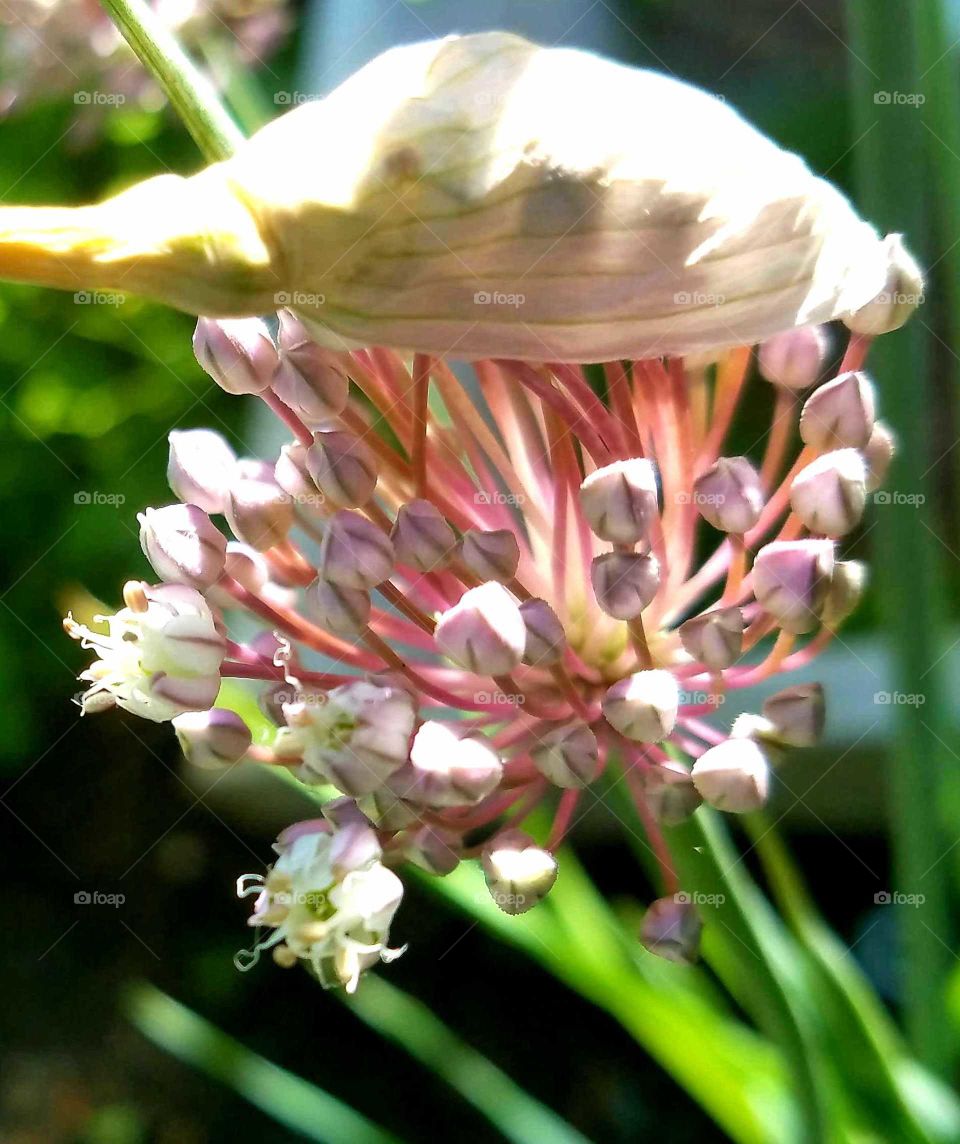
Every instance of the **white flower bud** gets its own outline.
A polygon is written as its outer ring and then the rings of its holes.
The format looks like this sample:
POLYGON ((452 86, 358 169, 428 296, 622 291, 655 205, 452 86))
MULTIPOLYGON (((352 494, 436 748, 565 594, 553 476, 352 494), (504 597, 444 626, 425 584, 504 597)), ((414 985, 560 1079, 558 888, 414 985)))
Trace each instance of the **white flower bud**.
POLYGON ((303 324, 288 311, 280 310, 280 350, 279 363, 273 381, 273 391, 311 427, 337 418, 345 409, 349 395, 349 380, 331 354, 313 341, 303 324))
POLYGON ((141 548, 157 574, 162 580, 185 584, 203 591, 218 580, 224 571, 227 541, 203 510, 192 504, 166 506, 159 509, 149 508, 139 515, 141 548))
POLYGON ((511 673, 521 662, 526 644, 526 629, 518 606, 506 588, 495 582, 489 582, 464 593, 459 602, 440 617, 435 632, 435 640, 439 650, 459 666, 477 674, 497 676, 511 673))
POLYGON ((237 464, 229 487, 225 512, 226 518, 237 538, 259 551, 266 551, 284 541, 293 524, 293 508, 289 497, 276 482, 272 465, 254 460, 241 460, 237 464))
POLYGON ((277 352, 266 325, 258 318, 225 319, 217 320, 201 317, 198 321, 193 341, 194 352, 200 365, 226 392, 233 394, 258 394, 269 388, 278 364, 277 352))
POLYGON ((891 463, 896 453, 896 439, 891 429, 885 423, 877 422, 864 451, 864 460, 867 467, 866 487, 868 492, 875 492, 884 482, 891 463))
POLYGON ((307 588, 306 598, 311 615, 320 627, 338 636, 360 635, 369 625, 371 603, 369 592, 362 589, 351 588, 319 577, 307 588))
POLYGON ((225 439, 218 433, 205 429, 182 430, 169 433, 169 453, 167 477, 171 489, 181 502, 194 505, 209 513, 222 513, 225 507, 227 491, 236 463, 235 454, 225 439))
POLYGON ((585 517, 593 532, 601 539, 617 544, 631 545, 642 542, 648 543, 650 530, 658 515, 657 477, 653 464, 645 458, 632 458, 614 462, 590 474, 580 485, 580 502, 585 517))
POLYGON ((721 607, 691 618, 680 625, 678 633, 682 646, 692 658, 700 662, 711 671, 721 671, 732 665, 740 657, 742 650, 744 623, 742 611, 736 607, 721 607))
POLYGON ((437 508, 429 500, 417 499, 400 506, 391 533, 391 539, 395 547, 397 561, 423 572, 438 570, 446 566, 456 551, 457 541, 455 533, 437 508))
POLYGON ((214 769, 228 767, 239 761, 250 748, 252 741, 250 729, 236 712, 222 708, 214 708, 208 711, 184 713, 173 719, 172 723, 184 755, 190 763, 201 768, 214 769))
POLYGON ((659 563, 653 555, 629 552, 612 552, 603 554, 593 559, 590 570, 591 584, 599 607, 607 614, 617 619, 628 620, 636 618, 654 599, 660 584, 660 572, 659 563))
POLYGON ((563 627, 559 618, 551 606, 542 599, 534 598, 523 602, 518 606, 526 628, 526 637, 523 662, 530 666, 549 667, 562 660, 567 643, 563 627))
POLYGON ((557 862, 552 854, 536 845, 528 835, 518 830, 508 830, 495 837, 483 851, 481 859, 487 888, 496 905, 505 913, 515 915, 523 913, 534 907, 549 893, 557 878, 557 862))
POLYGON ((765 503, 759 474, 744 456, 719 459, 694 482, 693 493, 696 507, 705 520, 718 530, 741 535, 755 526, 765 503))
POLYGON ((464 565, 474 576, 484 581, 497 581, 505 584, 510 582, 516 574, 520 557, 519 545, 515 534, 508 529, 494 530, 468 529, 461 539, 459 553, 464 565))
POLYGON ((875 415, 875 393, 873 384, 865 373, 857 371, 842 374, 817 389, 805 402, 800 418, 799 431, 804 443, 819 450, 839 448, 862 448, 867 445, 874 427, 875 415))
POLYGON ((852 332, 869 336, 881 335, 900 328, 923 301, 924 282, 919 266, 904 246, 902 236, 897 233, 886 236, 885 245, 888 261, 887 281, 882 289, 872 301, 852 313, 843 316, 843 321, 852 332))
POLYGON ((856 609, 865 590, 867 579, 867 567, 860 561, 839 561, 835 562, 830 584, 821 609, 821 619, 824 626, 835 629, 856 609))
POLYGON ((498 755, 484 738, 470 736, 467 728, 449 722, 425 721, 417 731, 410 752, 410 761, 390 776, 386 785, 399 798, 414 805, 440 808, 475 804, 493 792, 499 784, 502 776, 502 765, 498 755))
POLYGON ((531 749, 531 757, 538 770, 551 782, 560 787, 572 789, 581 788, 593 782, 597 777, 599 766, 599 752, 596 736, 584 721, 576 719, 552 728, 540 737, 535 747, 531 749))
POLYGON ((818 326, 806 326, 785 330, 772 336, 759 347, 758 364, 761 375, 770 382, 788 389, 805 389, 815 384, 821 373, 828 346, 825 330, 818 326))
POLYGON ((368 503, 373 496, 378 478, 376 458, 370 446, 355 434, 343 430, 327 429, 315 433, 313 443, 306 453, 306 464, 317 488, 334 507, 360 507, 368 503))
POLYGON ((793 685, 765 699, 763 706, 763 715, 772 725, 775 737, 780 743, 795 747, 810 747, 816 745, 822 737, 825 719, 825 706, 823 688, 819 683, 793 685))
POLYGON ((339 510, 329 521, 321 546, 320 563, 322 577, 349 588, 370 590, 388 579, 393 571, 394 559, 393 547, 387 535, 368 519, 351 510, 339 510))
POLYGON ((429 873, 443 877, 450 873, 459 865, 461 844, 460 836, 452 832, 427 825, 419 828, 406 839, 404 847, 404 854, 407 859, 429 873))
POLYGON ((618 681, 609 688, 602 699, 602 708, 604 716, 613 728, 629 739, 642 742, 658 742, 670 735, 676 723, 680 696, 678 682, 671 672, 661 669, 642 670, 618 681))
POLYGON ((735 813, 743 813, 758 809, 766 802, 768 796, 770 769, 767 755, 760 745, 751 738, 730 738, 708 750, 697 759, 692 770, 693 781, 703 800, 718 809, 735 813))
POLYGON ((790 492, 791 508, 810 531, 832 538, 839 538, 855 528, 862 517, 866 500, 866 470, 862 456, 855 449, 842 449, 821 455, 809 464, 794 478, 790 492))
POLYGON ((816 627, 829 589, 834 567, 834 544, 828 540, 775 541, 761 548, 755 559, 752 574, 754 592, 758 603, 773 616, 783 629, 794 634, 802 634, 816 627))

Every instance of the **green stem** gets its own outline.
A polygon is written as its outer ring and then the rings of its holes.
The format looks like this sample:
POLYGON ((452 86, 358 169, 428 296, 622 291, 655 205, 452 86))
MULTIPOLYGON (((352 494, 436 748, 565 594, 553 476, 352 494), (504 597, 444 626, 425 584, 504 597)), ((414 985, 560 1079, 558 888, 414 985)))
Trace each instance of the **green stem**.
MULTIPOLYGON (((917 701, 895 704, 889 787, 893 859, 892 891, 925 895, 925 907, 901 913, 904 1017, 911 1044, 922 1061, 941 1073, 949 1066, 949 1036, 944 1014, 944 986, 954 960, 944 856, 947 847, 935 813, 941 780, 955 765, 945 699, 944 613, 939 529, 936 519, 925 520, 935 502, 929 474, 938 460, 931 453, 931 401, 925 316, 922 310, 904 329, 880 340, 871 356, 882 395, 882 406, 902 442, 891 476, 892 488, 918 497, 917 508, 890 506, 876 511, 874 562, 878 595, 893 658, 893 689, 917 701)), ((915 100, 877 102, 878 91, 909 97, 922 91, 924 80, 918 57, 920 15, 928 0, 903 6, 898 19, 872 0, 847 0, 856 165, 860 203, 869 219, 883 228, 905 232, 914 248, 926 243, 928 221, 923 190, 930 177, 927 135, 915 100)))
POLYGON ((230 156, 243 141, 243 135, 221 104, 213 87, 194 65, 172 35, 144 0, 102 0, 103 6, 136 55, 156 78, 205 157, 210 162, 222 161, 230 156))

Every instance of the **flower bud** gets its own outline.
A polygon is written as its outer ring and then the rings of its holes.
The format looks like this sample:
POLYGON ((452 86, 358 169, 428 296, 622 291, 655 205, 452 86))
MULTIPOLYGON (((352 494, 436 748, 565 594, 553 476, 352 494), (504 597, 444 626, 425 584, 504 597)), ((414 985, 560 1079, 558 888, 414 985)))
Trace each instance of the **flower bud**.
POLYGON ((719 458, 719 459, 694 482, 693 491, 695 504, 702 517, 718 530, 741 535, 755 526, 765 503, 759 474, 745 457, 719 458))
POLYGON ((200 365, 217 384, 230 394, 259 394, 269 387, 278 365, 277 352, 265 323, 260 318, 214 319, 202 317, 198 319, 193 341, 194 353, 200 365))
POLYGON ((415 805, 440 808, 475 804, 493 792, 499 784, 502 776, 502 764, 495 750, 482 737, 471 737, 466 727, 448 722, 425 721, 416 732, 410 752, 410 761, 389 777, 386 785, 397 797, 415 805))
POLYGON ((356 635, 362 633, 369 624, 371 606, 370 593, 362 589, 351 588, 319 577, 307 588, 306 597, 311 616, 320 627, 338 636, 356 635))
POLYGON ((807 326, 786 330, 771 337, 760 346, 758 357, 759 371, 766 380, 789 389, 804 389, 814 385, 820 376, 827 350, 827 340, 824 330, 818 326, 807 326))
POLYGON ((279 343, 280 349, 279 364, 273 382, 274 392, 310 426, 321 424, 339 416, 346 409, 349 393, 349 380, 332 354, 315 343, 301 322, 288 311, 282 309, 279 313, 280 324, 279 343))
POLYGON ((202 590, 217 581, 224 571, 227 540, 202 509, 190 504, 177 504, 158 509, 149 508, 139 515, 141 548, 161 580, 184 584, 202 590))
POLYGON ((438 570, 446 566, 456 550, 457 540, 453 530, 436 507, 429 500, 415 499, 399 507, 391 533, 391 539, 395 547, 397 561, 422 572, 438 570))
POLYGON ((701 798, 694 785, 689 770, 680 763, 673 760, 666 760, 643 774, 644 788, 649 805, 659 821, 666 825, 676 825, 688 819, 702 802, 701 798))
POLYGON ((353 871, 364 869, 382 857, 382 850, 377 835, 370 822, 358 810, 355 817, 351 817, 344 821, 332 832, 329 858, 334 879, 341 879, 353 871))
POLYGON ((886 237, 885 244, 889 260, 888 278, 884 288, 875 299, 855 312, 843 316, 844 324, 855 333, 868 336, 877 336, 899 329, 908 319, 923 300, 923 277, 918 265, 905 247, 901 235, 892 233, 886 237))
POLYGON ((180 430, 170 431, 167 477, 171 489, 181 502, 194 505, 209 513, 222 513, 225 507, 227 491, 237 460, 232 449, 220 434, 206 429, 180 430))
POLYGON ((298 442, 282 445, 274 469, 274 481, 289 497, 296 518, 316 529, 325 515, 326 497, 317 487, 307 468, 306 459, 306 448, 298 442))
POLYGON ((460 862, 459 853, 461 846, 460 836, 452 832, 426 825, 413 832, 405 842, 404 849, 404 857, 429 873, 442 877, 452 872, 460 862))
POLYGON ((641 943, 650 953, 676 963, 687 965, 694 964, 698 957, 702 923, 695 905, 686 894, 681 892, 671 897, 658 899, 651 904, 645 913, 640 932, 641 943))
POLYGON ((604 716, 614 729, 631 740, 643 742, 657 742, 667 737, 674 730, 679 704, 679 687, 673 674, 663 669, 642 670, 615 683, 608 689, 601 702, 604 716))
POLYGON ((290 499, 276 483, 272 466, 264 462, 242 459, 237 464, 229 487, 225 514, 230 527, 238 538, 259 551, 265 551, 283 542, 293 524, 293 511, 290 499))
POLYGON ((598 604, 602 611, 616 619, 629 620, 638 617, 655 597, 660 583, 660 572, 659 563, 653 555, 628 552, 611 552, 594 557, 590 570, 591 584, 598 604))
POLYGON ((758 809, 765 804, 768 795, 770 770, 767 755, 761 746, 751 738, 730 738, 708 750, 697 759, 692 770, 693 781, 703 800, 718 809, 735 813, 744 813, 758 809))
POLYGON ((508 529, 494 530, 469 529, 463 534, 458 552, 463 563, 472 574, 483 581, 496 581, 509 584, 516 574, 520 557, 519 545, 515 534, 508 529))
POLYGON ((418 810, 397 797, 393 792, 382 786, 358 800, 358 805, 366 816, 383 831, 394 832, 406 829, 419 821, 418 810))
POLYGON ((721 607, 691 618, 680 625, 678 633, 682 646, 692 658, 698 661, 711 671, 721 671, 731 666, 741 656, 743 639, 744 622, 741 610, 736 607, 721 607))
POLYGON ((648 540, 649 531, 658 514, 657 481, 656 472, 652 463, 643 457, 617 461, 590 474, 580 485, 580 502, 585 517, 592 531, 600 538, 615 544, 631 545, 648 540))
POLYGON ((214 708, 206 711, 188 712, 177 716, 172 723, 184 755, 191 764, 206 769, 214 769, 233 765, 245 755, 252 743, 252 734, 243 719, 234 711, 222 708, 214 708))
POLYGON ((828 591, 821 609, 821 620, 824 626, 835 629, 855 610, 859 603, 866 585, 867 577, 866 565, 858 561, 839 561, 835 563, 828 591))
POLYGON ((855 449, 841 449, 822 455, 809 464, 794 478, 790 492, 790 501, 794 512, 810 531, 833 538, 841 537, 853 529, 862 518, 866 499, 866 469, 862 456, 855 449))
POLYGON ((599 767, 599 752, 596 736, 584 721, 575 719, 551 729, 540 738, 536 746, 531 749, 531 757, 538 770, 551 782, 560 787, 573 789, 587 786, 597 778, 599 767))
POLYGON ((818 389, 805 401, 799 424, 799 433, 804 443, 818 450, 841 448, 862 448, 866 446, 873 430, 875 417, 875 395, 874 386, 866 374, 861 371, 843 373, 818 389))
POLYGON ((802 634, 816 627, 822 607, 828 592, 834 567, 834 545, 830 540, 775 541, 763 547, 757 554, 752 571, 753 588, 757 601, 765 611, 769 612, 783 629, 794 634, 802 634))
POLYGON ((766 699, 763 704, 763 714, 771 723, 777 741, 795 747, 810 747, 816 745, 822 737, 825 719, 825 706, 823 688, 818 682, 791 686, 766 699))
POLYGON ((436 644, 440 651, 459 666, 477 674, 497 676, 507 674, 521 663, 526 644, 526 629, 518 606, 508 591, 497 582, 489 582, 465 592, 460 601, 441 616, 435 631, 436 644))
POLYGON ((536 845, 531 838, 520 830, 508 830, 495 837, 482 852, 481 861, 487 888, 496 905, 506 914, 517 915, 526 912, 542 900, 554 885, 557 875, 557 862, 552 854, 536 845))
POLYGON ((359 437, 347 431, 327 429, 315 433, 313 443, 306 453, 306 462, 310 475, 323 496, 335 507, 360 507, 369 502, 373 495, 378 479, 376 459, 372 449, 359 437))
POLYGON ((896 439, 891 429, 885 423, 877 422, 864 451, 864 460, 867 467, 866 487, 868 492, 876 491, 884 482, 891 463, 896 453, 896 439))
POLYGON ((284 681, 279 681, 268 686, 259 693, 257 701, 259 709, 275 727, 282 727, 286 725, 286 718, 283 712, 284 705, 294 702, 296 697, 295 690, 292 685, 284 681))
POLYGON ((519 609, 525 625, 526 635, 523 662, 530 666, 548 667, 557 663, 562 659, 567 643, 563 627, 559 618, 551 606, 542 599, 533 598, 520 603, 519 609))
POLYGON ((339 510, 331 518, 324 534, 320 555, 321 574, 323 578, 349 588, 369 590, 388 579, 392 572, 394 563, 393 547, 388 537, 373 523, 358 513, 348 510, 339 510))

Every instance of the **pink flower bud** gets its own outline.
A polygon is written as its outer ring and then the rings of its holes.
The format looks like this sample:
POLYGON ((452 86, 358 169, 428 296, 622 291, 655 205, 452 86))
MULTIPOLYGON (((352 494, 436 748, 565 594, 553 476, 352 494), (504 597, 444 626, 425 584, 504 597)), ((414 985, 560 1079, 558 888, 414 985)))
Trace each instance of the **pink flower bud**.
POLYGON ((369 625, 371 603, 369 592, 362 589, 351 588, 319 577, 307 590, 306 597, 311 616, 325 630, 339 636, 360 635, 369 625))
POLYGON ((217 581, 224 571, 227 541, 205 512, 194 505, 177 504, 158 509, 149 508, 137 517, 140 522, 140 543, 144 553, 161 580, 184 584, 202 590, 217 581))
POLYGON ((552 854, 536 845, 528 835, 518 830, 508 830, 495 837, 484 849, 481 859, 487 889, 495 903, 506 914, 517 915, 529 911, 548 894, 557 878, 557 862, 552 854))
POLYGON ((868 492, 876 491, 884 482, 891 463, 896 453, 896 439, 891 429, 882 422, 877 422, 864 451, 864 460, 867 467, 866 487, 868 492))
POLYGON ((559 618, 553 608, 542 599, 534 598, 523 602, 518 606, 526 628, 526 637, 523 662, 530 666, 550 667, 562 659, 567 643, 563 627, 559 618))
POLYGON ((689 770, 680 763, 669 759, 643 774, 644 788, 649 805, 659 821, 667 825, 677 825, 690 817, 702 801, 693 783, 689 770))
POLYGON ((450 873, 459 865, 461 842, 460 836, 450 831, 430 826, 422 826, 411 834, 405 843, 404 850, 405 857, 421 868, 434 875, 443 877, 450 873))
POLYGON ((884 288, 875 299, 855 312, 844 316, 843 321, 850 330, 861 335, 876 336, 899 329, 908 319, 923 300, 923 276, 916 262, 904 246, 901 234, 887 235, 885 240, 889 261, 888 277, 884 288))
POLYGON ((473 575, 482 580, 509 583, 516 574, 520 557, 519 545, 515 534, 509 530, 491 530, 467 529, 461 540, 459 554, 465 566, 473 575))
POLYGON ((703 518, 718 530, 741 535, 755 526, 765 503, 759 474, 744 456, 719 459, 694 482, 693 491, 695 505, 703 518))
POLYGON ((617 461, 590 474, 580 485, 580 502, 585 517, 593 532, 602 539, 617 544, 631 545, 641 542, 648 543, 650 529, 657 517, 658 507, 656 471, 652 463, 643 457, 617 461))
POLYGON ((841 537, 853 529, 862 517, 866 499, 866 469, 862 456, 855 449, 841 449, 821 455, 804 468, 795 478, 791 486, 790 499, 793 510, 809 531, 833 538, 841 537))
POLYGON ((232 710, 220 708, 205 711, 188 712, 177 716, 172 722, 184 755, 190 763, 201 768, 212 769, 231 766, 240 760, 248 751, 252 742, 251 731, 241 717, 232 710))
POLYGON ((822 737, 825 719, 825 706, 823 688, 819 683, 793 685, 764 700, 763 715, 772 725, 776 739, 780 742, 792 747, 810 747, 816 745, 822 737))
POLYGON ((225 505, 228 486, 233 474, 236 458, 232 449, 220 434, 207 429, 195 429, 183 431, 173 430, 169 435, 169 454, 167 477, 170 487, 179 500, 187 504, 193 504, 209 513, 223 513, 225 505))
POLYGON ((382 855, 382 850, 375 831, 367 819, 358 810, 356 815, 338 825, 332 834, 329 858, 334 879, 340 880, 353 871, 366 869, 372 862, 379 861, 382 855))
POLYGON ((866 585, 867 577, 866 565, 858 561, 839 561, 835 563, 828 591, 821 609, 821 619, 824 626, 835 629, 855 610, 859 603, 866 585))
POLYGON ((237 537, 258 551, 265 551, 283 542, 293 524, 293 510, 289 496, 277 485, 271 464, 251 460, 242 460, 237 463, 229 489, 225 515, 230 526, 237 537))
POLYGON ((337 417, 345 410, 349 394, 349 381, 332 354, 315 343, 299 320, 288 311, 280 311, 280 352, 279 365, 273 380, 273 391, 310 426, 317 425, 337 417))
POLYGON ((640 671, 613 684, 607 691, 602 700, 603 713, 608 722, 625 737, 639 742, 657 742, 665 738, 673 731, 676 721, 680 697, 678 684, 671 672, 660 669, 640 671))
POLYGON ((498 755, 484 738, 470 736, 466 727, 450 722, 428 721, 423 723, 415 734, 408 763, 391 775, 386 784, 397 797, 415 805, 440 808, 475 804, 493 792, 499 784, 502 776, 502 765, 498 755))
POLYGON ((306 457, 307 450, 302 444, 294 442, 282 446, 274 467, 274 480, 291 501, 295 517, 313 527, 317 526, 325 515, 326 497, 318 488, 307 468, 306 457))
POLYGON ((741 656, 744 625, 743 614, 738 607, 722 607, 693 617, 679 626, 678 633, 682 646, 692 658, 700 662, 711 671, 721 671, 732 665, 741 656))
POLYGON ((806 400, 800 417, 799 432, 804 443, 819 450, 849 447, 859 449, 867 445, 874 427, 875 411, 875 393, 873 384, 864 372, 857 371, 844 373, 820 387, 806 400))
POLYGON ((730 738, 708 750, 697 759, 692 770, 693 781, 703 800, 718 809, 735 813, 743 813, 758 809, 764 805, 768 797, 770 769, 766 753, 752 738, 730 738))
POLYGON ((551 782, 562 788, 580 788, 590 784, 596 779, 599 768, 599 754, 596 736, 586 723, 581 720, 572 720, 553 728, 541 737, 535 747, 531 749, 531 757, 538 770, 551 782))
POLYGON ((217 320, 202 317, 198 319, 193 341, 194 353, 200 365, 219 386, 230 394, 259 394, 271 385, 278 363, 277 352, 265 323, 258 318, 224 319, 217 320))
POLYGON ((827 341, 823 328, 816 326, 806 326, 784 331, 773 336, 761 345, 758 357, 759 371, 766 380, 789 389, 803 389, 814 385, 820 376, 827 349, 827 341))
POLYGON ((334 429, 327 429, 314 434, 314 444, 306 451, 306 464, 316 486, 330 504, 336 507, 360 507, 368 503, 374 494, 378 478, 376 458, 371 447, 353 433, 334 429))
POLYGON ((698 956, 702 924, 696 907, 688 895, 681 892, 673 896, 656 900, 646 911, 641 927, 640 938, 642 944, 650 953, 670 961, 686 965, 694 964, 698 956))
POLYGON ((323 578, 349 588, 369 590, 388 579, 392 572, 394 563, 393 547, 388 537, 373 523, 358 513, 348 510, 338 510, 330 520, 323 539, 320 556, 321 573, 323 578))
POLYGON ((639 616, 655 597, 660 583, 659 563, 653 555, 628 552, 613 552, 600 555, 592 560, 590 572, 591 583, 598 605, 607 614, 619 620, 629 620, 639 616))
POLYGON ((391 533, 391 539, 395 547, 397 561, 422 572, 443 569, 456 551, 457 539, 453 530, 436 507, 429 500, 417 499, 400 506, 391 533))
POLYGON ((777 541, 765 546, 756 555, 752 575, 754 592, 759 605, 772 615, 784 630, 796 634, 808 632, 817 626, 821 609, 828 591, 834 567, 834 544, 828 540, 777 541))
POLYGON ((440 651, 460 667, 478 674, 497 676, 507 674, 520 665, 526 644, 526 629, 518 606, 506 588, 496 582, 489 582, 465 592, 460 601, 441 616, 435 631, 436 644, 440 651))

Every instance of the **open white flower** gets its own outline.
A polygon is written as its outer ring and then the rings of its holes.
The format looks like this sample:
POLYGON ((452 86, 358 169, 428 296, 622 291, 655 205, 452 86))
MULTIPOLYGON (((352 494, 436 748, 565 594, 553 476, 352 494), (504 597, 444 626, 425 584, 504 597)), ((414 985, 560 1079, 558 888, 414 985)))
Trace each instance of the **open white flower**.
POLYGON ((227 648, 209 605, 198 591, 180 584, 145 585, 132 580, 124 587, 125 606, 112 616, 95 616, 96 622, 107 624, 107 633, 96 632, 68 617, 63 623, 67 633, 84 647, 95 650, 99 658, 79 677, 93 684, 80 698, 84 714, 115 704, 151 721, 166 722, 185 712, 206 710, 214 704, 220 685, 219 670, 227 648))
POLYGON ((388 947, 389 928, 402 897, 403 888, 400 879, 379 861, 379 847, 359 846, 354 838, 349 846, 337 846, 339 833, 366 829, 375 844, 374 831, 351 824, 337 830, 320 821, 299 824, 283 833, 275 846, 280 856, 265 877, 257 874, 244 875, 237 881, 238 896, 259 895, 247 924, 256 927, 270 927, 273 931, 250 950, 237 955, 236 963, 241 970, 253 967, 262 951, 272 948, 275 961, 289 967, 301 959, 309 962, 324 987, 342 985, 348 993, 355 992, 361 973, 378 960, 391 961, 404 951, 388 947), (359 860, 343 862, 343 855, 360 854, 359 860))

